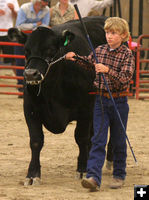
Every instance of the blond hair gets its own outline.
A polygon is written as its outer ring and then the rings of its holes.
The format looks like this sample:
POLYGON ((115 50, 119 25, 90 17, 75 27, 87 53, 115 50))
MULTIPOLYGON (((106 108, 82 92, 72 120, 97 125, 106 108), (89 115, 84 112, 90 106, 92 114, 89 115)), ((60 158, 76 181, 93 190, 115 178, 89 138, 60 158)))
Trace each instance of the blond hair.
POLYGON ((121 34, 126 34, 126 37, 124 37, 123 42, 129 41, 128 40, 130 35, 129 28, 127 21, 121 18, 117 17, 110 17, 105 21, 104 30, 107 31, 113 31, 117 32, 121 34))

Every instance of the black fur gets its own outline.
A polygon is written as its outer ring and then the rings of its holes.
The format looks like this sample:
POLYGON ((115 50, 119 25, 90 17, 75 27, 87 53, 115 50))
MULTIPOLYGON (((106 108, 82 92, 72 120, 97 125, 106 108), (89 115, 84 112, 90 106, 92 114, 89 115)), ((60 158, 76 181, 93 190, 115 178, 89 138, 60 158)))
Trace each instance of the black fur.
MULTIPOLYGON (((93 82, 95 77, 95 72, 93 64, 85 64, 81 66, 76 62, 68 61, 64 59, 52 65, 47 75, 42 83, 38 85, 30 85, 25 82, 24 91, 24 113, 30 136, 30 145, 32 152, 32 156, 27 175, 28 178, 41 177, 40 164, 40 152, 43 146, 44 140, 44 136, 42 126, 43 125, 50 131, 55 134, 58 134, 64 132, 67 126, 72 120, 76 120, 77 124, 75 130, 75 139, 79 149, 77 169, 78 172, 82 173, 86 171, 86 167, 90 145, 90 139, 93 133, 93 116, 94 96, 89 94, 89 92, 94 90, 93 82)), ((48 66, 44 59, 48 59, 50 61, 56 60, 67 52, 69 51, 73 51, 80 55, 88 55, 91 50, 86 39, 86 37, 79 21, 75 20, 76 21, 71 21, 61 25, 56 26, 51 29, 43 27, 40 27, 35 30, 24 40, 24 35, 15 30, 15 38, 18 38, 19 42, 23 41, 25 44, 25 51, 26 59, 31 58, 27 64, 28 73, 32 70, 31 76, 35 79, 39 79, 39 75, 41 72, 45 76, 48 66), (66 46, 63 45, 67 39, 66 46), (18 32, 18 37, 16 35, 18 32), (21 34, 23 38, 21 39, 21 34)), ((104 26, 105 17, 88 17, 83 19, 87 28, 89 34, 94 46, 95 47, 106 42, 103 26, 104 26)), ((13 38, 13 31, 10 31, 10 38, 13 38)))

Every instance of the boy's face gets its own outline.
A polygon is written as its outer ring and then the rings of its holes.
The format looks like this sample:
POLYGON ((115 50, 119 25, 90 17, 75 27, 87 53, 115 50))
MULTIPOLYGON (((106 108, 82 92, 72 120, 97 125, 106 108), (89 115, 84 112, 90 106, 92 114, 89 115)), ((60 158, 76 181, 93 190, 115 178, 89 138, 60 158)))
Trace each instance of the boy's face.
POLYGON ((106 30, 105 33, 106 31, 106 38, 109 45, 112 49, 118 48, 121 44, 122 43, 124 38, 125 38, 126 34, 121 34, 117 31, 106 30))

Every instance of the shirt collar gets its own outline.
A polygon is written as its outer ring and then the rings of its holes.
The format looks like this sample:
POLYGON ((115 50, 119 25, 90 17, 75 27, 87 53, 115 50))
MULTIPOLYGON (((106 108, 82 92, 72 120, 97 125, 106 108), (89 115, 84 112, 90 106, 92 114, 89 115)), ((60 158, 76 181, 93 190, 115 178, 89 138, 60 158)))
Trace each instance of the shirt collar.
MULTIPOLYGON (((64 15, 71 10, 71 5, 72 4, 68 3, 68 7, 64 15)), ((56 8, 60 14, 60 12, 59 7, 60 3, 59 1, 56 5, 56 8)))
MULTIPOLYGON (((31 4, 31 12, 35 13, 34 6, 35 5, 31 4)), ((43 9, 43 8, 39 10, 38 15, 43 9)))
POLYGON ((109 45, 107 44, 108 45, 107 50, 108 48, 109 52, 119 52, 122 48, 123 44, 123 42, 120 46, 115 49, 111 49, 109 45))

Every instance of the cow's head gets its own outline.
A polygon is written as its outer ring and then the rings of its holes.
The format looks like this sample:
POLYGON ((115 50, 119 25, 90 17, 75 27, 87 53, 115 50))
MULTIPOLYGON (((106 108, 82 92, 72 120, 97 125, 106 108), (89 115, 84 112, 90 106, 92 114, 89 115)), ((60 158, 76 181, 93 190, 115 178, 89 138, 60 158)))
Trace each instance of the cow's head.
POLYGON ((52 29, 45 27, 39 27, 31 33, 30 34, 26 34, 18 29, 17 28, 13 28, 9 29, 8 34, 10 40, 24 44, 26 61, 26 64, 24 72, 24 76, 27 84, 40 84, 44 79, 47 74, 52 62, 63 56, 59 49, 65 48, 74 38, 74 34, 71 32, 67 30, 63 31, 61 34, 55 33, 52 29))

